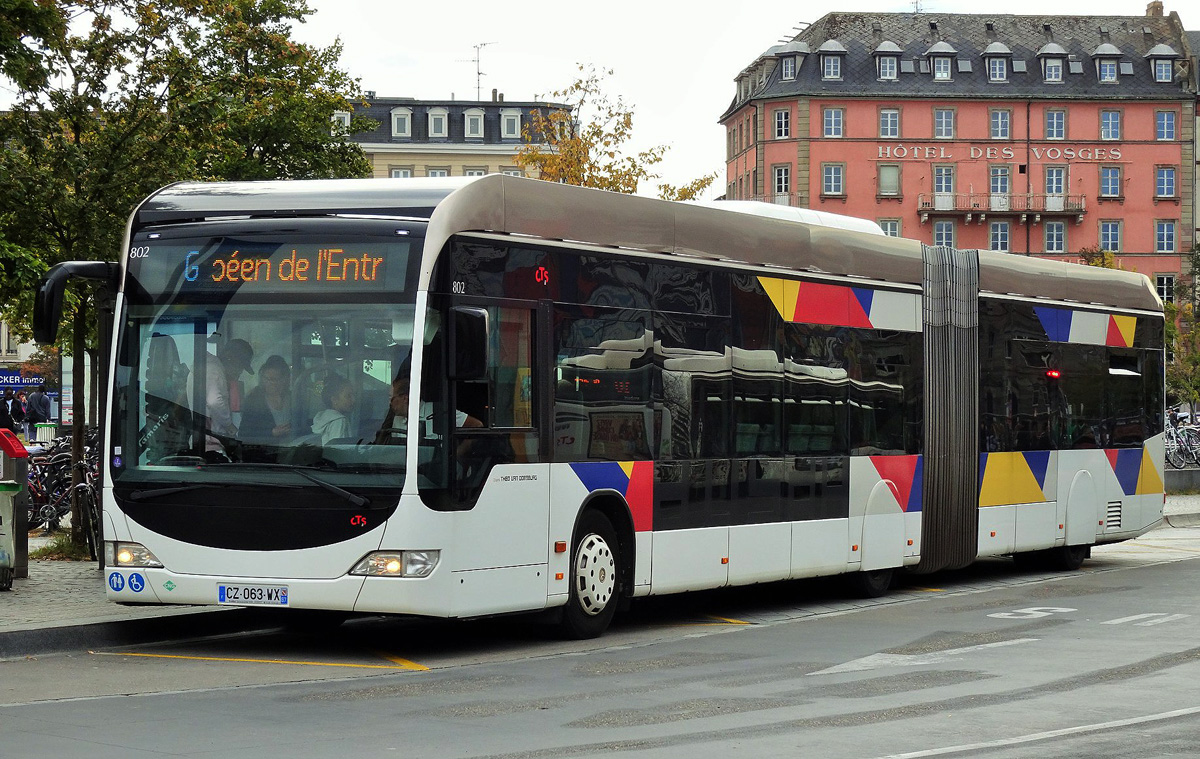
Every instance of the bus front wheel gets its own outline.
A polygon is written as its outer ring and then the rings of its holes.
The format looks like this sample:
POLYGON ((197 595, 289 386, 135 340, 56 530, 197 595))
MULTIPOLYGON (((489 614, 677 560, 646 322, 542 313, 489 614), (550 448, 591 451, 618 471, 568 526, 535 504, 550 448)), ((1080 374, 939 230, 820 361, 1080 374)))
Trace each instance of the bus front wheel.
POLYGON ((564 636, 575 639, 595 638, 602 634, 609 625, 617 608, 619 593, 619 573, 620 559, 616 532, 608 519, 598 511, 587 511, 580 520, 573 543, 569 576, 570 584, 569 598, 563 611, 561 627, 564 636))

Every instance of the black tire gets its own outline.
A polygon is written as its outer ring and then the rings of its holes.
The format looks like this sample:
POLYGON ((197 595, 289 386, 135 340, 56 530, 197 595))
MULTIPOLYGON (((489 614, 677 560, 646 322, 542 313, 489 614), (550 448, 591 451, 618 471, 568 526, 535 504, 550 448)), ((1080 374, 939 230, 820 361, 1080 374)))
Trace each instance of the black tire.
POLYGON ((876 598, 885 595, 890 588, 894 574, 894 569, 888 568, 878 570, 855 572, 847 577, 847 581, 850 592, 857 597, 866 598, 876 598))
POLYGON ((0 568, 0 591, 10 591, 13 584, 15 573, 13 568, 0 568))
POLYGON ((1090 555, 1090 545, 1077 545, 1075 546, 1065 546, 1049 549, 1047 554, 1048 564, 1052 569, 1063 571, 1073 571, 1079 569, 1082 564, 1090 555))
POLYGON ((1176 469, 1181 469, 1185 467, 1187 462, 1187 457, 1185 452, 1181 446, 1177 444, 1167 451, 1167 459, 1169 464, 1176 469))
POLYGON ((1011 556, 1017 568, 1026 571, 1038 571, 1046 569, 1048 564, 1048 556, 1045 550, 1032 551, 1016 553, 1011 556))
POLYGON ((569 598, 562 614, 560 629, 564 637, 578 640, 598 637, 607 629, 616 611, 621 593, 620 572, 621 565, 617 535, 610 521, 598 511, 587 511, 582 516, 573 541, 568 576, 570 584, 569 598))

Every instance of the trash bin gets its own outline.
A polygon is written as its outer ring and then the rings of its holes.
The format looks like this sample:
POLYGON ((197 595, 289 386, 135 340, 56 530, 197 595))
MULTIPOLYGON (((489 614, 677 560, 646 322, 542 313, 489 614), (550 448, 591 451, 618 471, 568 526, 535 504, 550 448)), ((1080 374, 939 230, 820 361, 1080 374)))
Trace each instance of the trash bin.
POLYGON ((35 437, 33 442, 50 442, 54 440, 57 425, 50 423, 35 423, 35 437))
POLYGON ((27 455, 24 445, 9 429, 0 429, 0 591, 11 590, 14 578, 27 576, 27 553, 28 549, 26 488, 27 480, 27 455))

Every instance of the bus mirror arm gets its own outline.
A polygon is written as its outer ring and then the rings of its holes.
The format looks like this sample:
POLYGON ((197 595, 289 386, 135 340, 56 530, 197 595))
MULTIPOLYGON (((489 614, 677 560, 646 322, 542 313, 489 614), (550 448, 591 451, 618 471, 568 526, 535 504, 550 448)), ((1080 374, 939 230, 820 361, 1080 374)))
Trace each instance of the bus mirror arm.
POLYGON ((70 261, 53 265, 40 279, 36 288, 33 318, 33 334, 36 342, 43 345, 55 342, 61 318, 63 297, 67 283, 73 278, 102 281, 115 293, 120 266, 115 262, 91 261, 70 261))

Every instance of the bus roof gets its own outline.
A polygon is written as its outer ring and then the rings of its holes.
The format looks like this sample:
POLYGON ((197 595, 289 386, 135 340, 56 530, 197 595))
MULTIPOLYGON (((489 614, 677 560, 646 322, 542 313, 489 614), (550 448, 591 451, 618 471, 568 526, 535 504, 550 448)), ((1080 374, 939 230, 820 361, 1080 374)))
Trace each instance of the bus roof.
MULTIPOLYGON (((131 228, 223 217, 285 217, 335 215, 361 215, 429 218, 425 249, 436 251, 454 234, 477 232, 520 235, 679 257, 723 261, 777 269, 845 276, 920 287, 925 276, 921 242, 757 213, 709 204, 671 202, 498 174, 475 178, 309 180, 173 184, 152 195, 133 213, 131 228)), ((980 291, 1133 309, 1161 311, 1161 302, 1145 275, 980 250, 980 291)), ((435 257, 425 256, 420 285, 427 287, 435 257)))

